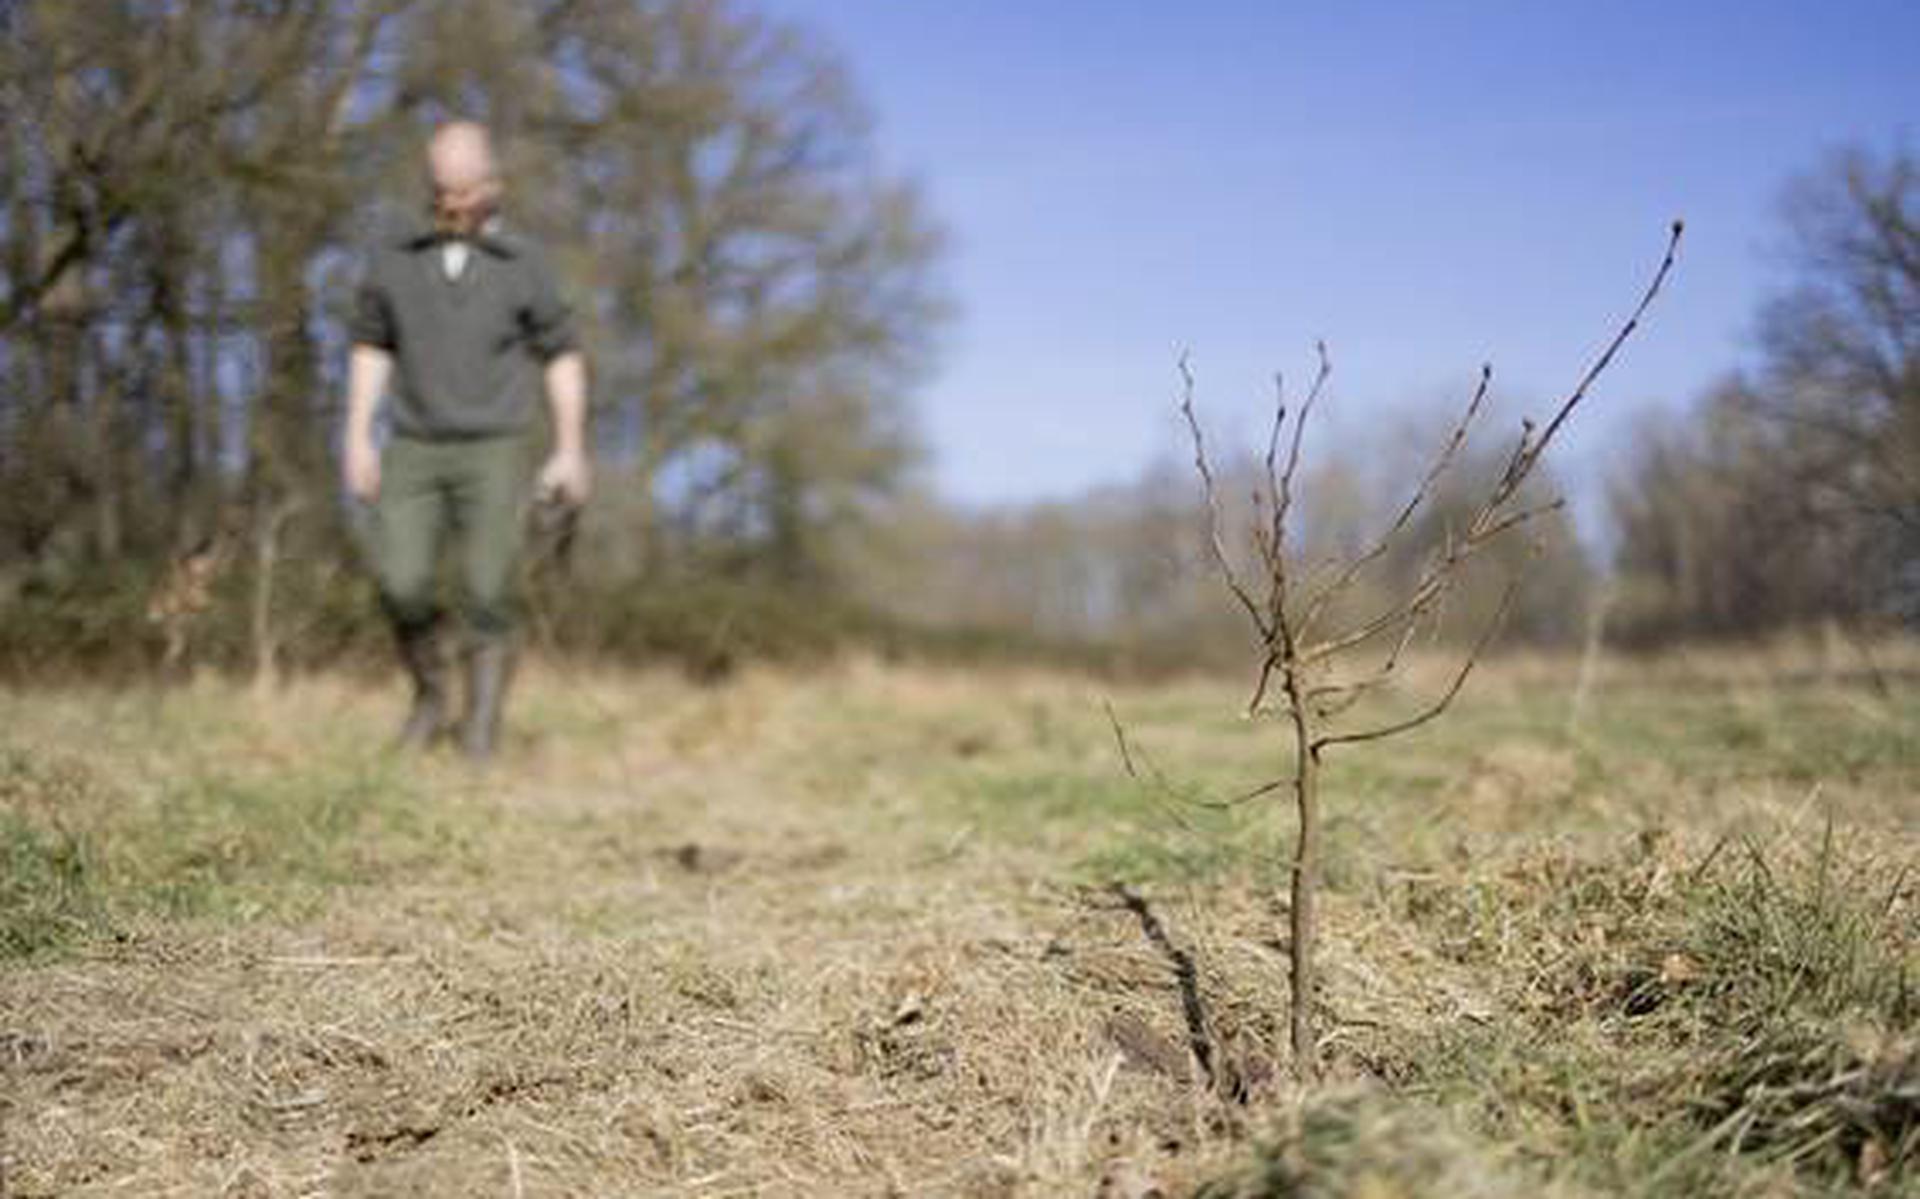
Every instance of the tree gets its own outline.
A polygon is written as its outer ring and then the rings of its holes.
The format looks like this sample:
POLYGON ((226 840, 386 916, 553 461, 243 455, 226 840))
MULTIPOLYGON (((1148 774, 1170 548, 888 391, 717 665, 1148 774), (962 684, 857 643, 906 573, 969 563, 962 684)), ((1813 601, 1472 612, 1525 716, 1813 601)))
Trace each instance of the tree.
MULTIPOLYGON (((11 552, 40 566, 50 543, 103 584, 179 552, 201 553, 229 507, 241 508, 257 546, 276 544, 288 512, 312 503, 332 479, 323 430, 328 404, 312 268, 351 219, 346 169, 369 122, 354 113, 353 97, 372 79, 375 44, 405 0, 346 5, 327 0, 297 0, 279 5, 21 4, 9 9, 4 53, 5 151, 14 181, 4 236, 0 336, 17 383, 0 417, 20 452, 5 463, 11 501, 0 514, 11 552)), ((254 553, 258 644, 269 647, 265 581, 278 554, 254 553)))
POLYGON ((1253 533, 1253 574, 1242 571, 1227 545, 1218 484, 1193 401, 1193 377, 1183 359, 1184 393, 1181 404, 1209 513, 1215 566, 1257 636, 1259 664, 1247 713, 1282 719, 1292 748, 1292 773, 1271 779, 1226 802, 1238 804, 1288 788, 1295 799, 1296 833, 1290 873, 1290 1033, 1296 1071, 1306 1078, 1317 1073, 1318 1044, 1313 1029, 1320 835, 1319 782, 1324 755, 1331 749, 1372 743, 1410 732, 1445 713, 1497 631, 1519 581, 1516 575, 1442 690, 1407 714, 1357 727, 1344 723, 1362 702, 1394 681, 1407 646, 1438 621, 1470 567, 1561 506, 1559 500, 1530 500, 1527 488, 1550 444, 1632 332, 1656 296, 1675 259, 1682 226, 1675 221, 1664 258, 1632 315, 1542 428, 1527 420, 1510 451, 1413 575, 1376 607, 1350 616, 1340 603, 1371 566, 1396 554, 1424 514, 1432 513, 1467 449, 1491 385, 1491 367, 1483 367, 1478 386, 1404 503, 1364 549, 1326 561, 1301 560, 1292 529, 1304 431, 1332 369, 1323 346, 1317 375, 1296 415, 1278 394, 1253 533))
POLYGON ((1862 553, 1854 572, 1871 572, 1884 592, 1883 602, 1911 617, 1920 614, 1920 157, 1904 146, 1882 156, 1857 146, 1836 152, 1823 167, 1794 181, 1787 194, 1786 223, 1796 282, 1762 309, 1760 324, 1761 369, 1755 385, 1743 394, 1753 412, 1777 428, 1772 465, 1802 490, 1803 530, 1816 525, 1855 544, 1862 553))

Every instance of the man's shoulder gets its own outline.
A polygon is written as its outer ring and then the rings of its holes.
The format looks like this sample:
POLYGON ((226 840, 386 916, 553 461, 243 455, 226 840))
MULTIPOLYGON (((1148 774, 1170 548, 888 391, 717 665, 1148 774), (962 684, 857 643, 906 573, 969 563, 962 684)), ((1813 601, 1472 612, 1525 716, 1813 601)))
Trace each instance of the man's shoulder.
POLYGON ((535 236, 519 226, 501 222, 484 231, 479 243, 502 257, 520 261, 536 268, 544 269, 548 261, 548 255, 542 242, 535 236))
POLYGON ((387 264, 406 258, 421 251, 431 244, 431 230, 416 222, 410 223, 390 219, 375 218, 360 241, 358 255, 368 273, 377 273, 387 264))

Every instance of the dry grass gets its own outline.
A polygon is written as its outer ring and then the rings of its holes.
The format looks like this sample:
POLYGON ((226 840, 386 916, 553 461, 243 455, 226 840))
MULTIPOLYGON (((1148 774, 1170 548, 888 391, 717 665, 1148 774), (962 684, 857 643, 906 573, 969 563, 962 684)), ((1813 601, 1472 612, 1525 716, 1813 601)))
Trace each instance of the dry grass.
POLYGON ((534 674, 503 763, 484 777, 445 761, 394 762, 375 752, 400 699, 318 679, 262 701, 211 683, 168 695, 85 692, 0 698, 0 1153, 6 1194, 660 1194, 1264 1195, 1894 1192, 1918 1173, 1914 863, 1920 828, 1920 693, 1894 669, 1893 691, 1703 658, 1647 687, 1636 665, 1613 663, 1571 729, 1566 664, 1521 662, 1477 680, 1456 717, 1384 755, 1340 758, 1330 775, 1325 1020, 1336 1081, 1309 1095, 1286 1081, 1281 818, 1270 806, 1214 814, 1133 784, 1121 771, 1101 701, 1110 698, 1140 748, 1183 789, 1220 795, 1273 769, 1271 731, 1236 721, 1233 687, 1204 681, 1116 692, 1057 675, 844 668, 798 676, 749 673, 717 689, 666 678, 534 674))

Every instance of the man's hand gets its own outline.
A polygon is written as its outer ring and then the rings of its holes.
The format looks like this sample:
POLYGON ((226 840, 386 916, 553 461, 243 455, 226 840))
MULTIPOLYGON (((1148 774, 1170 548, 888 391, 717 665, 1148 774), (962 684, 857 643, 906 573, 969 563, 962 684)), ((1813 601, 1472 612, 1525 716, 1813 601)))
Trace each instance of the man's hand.
POLYGON ((381 484, 381 464, 378 450, 371 439, 350 436, 345 442, 343 456, 343 472, 345 485, 349 494, 357 500, 371 504, 377 499, 381 484))
POLYGON ((557 502, 574 507, 583 506, 591 490, 591 471, 585 455, 576 451, 560 450, 552 454, 538 475, 538 493, 543 502, 557 502))
POLYGON ((544 377, 553 419, 553 452, 538 476, 539 497, 544 502, 558 502, 569 507, 578 507, 586 501, 591 487, 590 468, 585 450, 586 380, 584 357, 578 350, 571 350, 557 356, 545 366, 544 377))

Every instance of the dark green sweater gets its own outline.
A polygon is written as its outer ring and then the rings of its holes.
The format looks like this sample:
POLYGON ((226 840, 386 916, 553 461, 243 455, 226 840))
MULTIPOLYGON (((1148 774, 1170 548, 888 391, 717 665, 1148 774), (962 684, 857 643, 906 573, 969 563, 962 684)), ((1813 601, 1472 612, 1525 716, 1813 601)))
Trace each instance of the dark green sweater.
POLYGON ((514 434, 529 427, 543 391, 542 365, 577 347, 570 308, 560 297, 550 268, 535 246, 512 232, 494 231, 475 238, 464 271, 449 280, 442 269, 442 241, 430 231, 410 231, 382 242, 369 257, 348 330, 353 343, 382 349, 394 356, 393 427, 399 435, 431 440, 514 434))

